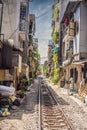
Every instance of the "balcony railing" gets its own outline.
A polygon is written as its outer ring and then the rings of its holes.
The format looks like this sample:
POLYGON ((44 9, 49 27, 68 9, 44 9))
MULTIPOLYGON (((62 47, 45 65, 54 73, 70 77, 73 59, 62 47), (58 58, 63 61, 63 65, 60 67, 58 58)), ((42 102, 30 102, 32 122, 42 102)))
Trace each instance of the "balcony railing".
POLYGON ((61 23, 63 19, 65 14, 66 14, 71 11, 72 11, 73 7, 75 7, 74 10, 75 10, 79 3, 85 0, 61 0, 61 5, 60 18, 61 23))
POLYGON ((71 47, 70 49, 66 50, 66 56, 63 57, 63 61, 70 60, 71 59, 73 55, 73 51, 71 47))
POLYGON ((63 39, 65 36, 69 36, 74 37, 75 31, 75 29, 74 22, 69 22, 69 25, 65 27, 65 29, 63 31, 63 39))
POLYGON ((68 34, 68 25, 63 31, 62 39, 63 38, 68 34))

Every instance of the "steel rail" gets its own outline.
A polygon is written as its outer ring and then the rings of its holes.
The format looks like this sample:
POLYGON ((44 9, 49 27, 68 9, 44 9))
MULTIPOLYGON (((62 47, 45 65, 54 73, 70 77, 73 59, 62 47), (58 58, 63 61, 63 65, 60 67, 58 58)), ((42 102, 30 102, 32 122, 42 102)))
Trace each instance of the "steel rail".
POLYGON ((38 124, 38 130, 41 130, 41 101, 40 97, 41 99, 40 92, 40 84, 39 86, 39 111, 38 115, 39 113, 38 117, 39 115, 38 124))
POLYGON ((47 88, 50 93, 52 97, 56 102, 58 106, 61 111, 63 118, 64 116, 65 121, 69 127, 71 129, 69 130, 73 130, 74 129, 70 122, 69 121, 64 113, 64 112, 57 101, 57 100, 50 86, 49 88, 47 85, 47 88))

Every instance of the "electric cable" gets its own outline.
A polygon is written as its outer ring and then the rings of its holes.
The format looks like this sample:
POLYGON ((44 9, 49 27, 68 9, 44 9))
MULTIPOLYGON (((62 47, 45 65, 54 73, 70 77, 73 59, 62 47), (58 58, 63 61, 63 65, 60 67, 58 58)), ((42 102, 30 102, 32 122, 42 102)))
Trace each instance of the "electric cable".
POLYGON ((46 15, 51 11, 52 7, 51 5, 50 9, 47 10, 42 14, 36 17, 36 19, 37 19, 46 15))
POLYGON ((18 31, 19 27, 19 24, 18 26, 9 37, 8 39, 11 39, 14 34, 18 31))
MULTIPOLYGON (((42 14, 36 17, 36 19, 38 19, 48 14, 49 12, 50 10, 51 12, 52 6, 50 6, 48 10, 45 10, 47 11, 42 14)), ((10 38, 16 33, 19 28, 19 24, 18 26, 9 37, 10 38)), ((9 3, 8 2, 8 4, 9 4, 9 3)))

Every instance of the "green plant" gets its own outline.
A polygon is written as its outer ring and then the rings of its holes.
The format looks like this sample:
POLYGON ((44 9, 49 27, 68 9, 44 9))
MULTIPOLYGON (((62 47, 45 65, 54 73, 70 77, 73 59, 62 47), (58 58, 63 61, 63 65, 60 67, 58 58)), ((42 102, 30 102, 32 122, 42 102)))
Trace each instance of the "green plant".
POLYGON ((58 79, 53 78, 52 81, 54 84, 55 85, 58 83, 58 79))
POLYGON ((58 53, 54 54, 53 58, 54 64, 57 63, 58 63, 58 54, 56 54, 58 53))
POLYGON ((54 14, 54 18, 59 21, 59 12, 60 12, 59 8, 55 8, 54 14))
POLYGON ((33 50, 35 51, 34 57, 38 59, 40 59, 40 54, 38 53, 38 49, 37 48, 33 50))
POLYGON ((26 95, 26 91, 22 89, 20 93, 23 97, 24 96, 26 95))
POLYGON ((53 33, 53 40, 55 44, 58 42, 59 38, 59 32, 57 31, 53 33))
POLYGON ((59 73, 59 68, 57 67, 58 68, 54 69, 54 75, 58 75, 59 73))
POLYGON ((25 84, 29 81, 28 80, 24 78, 20 81, 24 84, 22 85, 27 85, 25 84))

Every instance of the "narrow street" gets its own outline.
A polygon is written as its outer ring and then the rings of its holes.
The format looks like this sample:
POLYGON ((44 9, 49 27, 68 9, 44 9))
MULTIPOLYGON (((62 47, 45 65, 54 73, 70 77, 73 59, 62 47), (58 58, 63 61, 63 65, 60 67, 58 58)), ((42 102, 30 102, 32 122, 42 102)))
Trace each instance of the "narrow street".
MULTIPOLYGON (((15 110, 11 110, 11 115, 7 117, 0 117, 0 130, 37 130, 38 128, 38 121, 39 117, 38 110, 38 104, 37 100, 38 92, 38 86, 39 84, 37 80, 35 80, 34 84, 31 86, 30 91, 28 91, 26 96, 21 106, 20 107, 16 107, 15 110)), ((52 87, 55 94, 57 94, 58 102, 61 108, 63 109, 64 113, 74 128, 73 130, 87 130, 87 121, 86 123, 87 115, 87 107, 85 104, 83 110, 83 104, 80 104, 80 100, 78 100, 79 102, 79 104, 77 103, 75 99, 72 98, 72 96, 68 96, 66 92, 65 94, 65 90, 62 89, 57 87, 58 86, 53 86, 55 87, 52 87)), ((49 82, 48 85, 50 85, 52 86, 49 82)))
POLYGON ((0 130, 87 130, 87 0, 0 0, 0 130))

